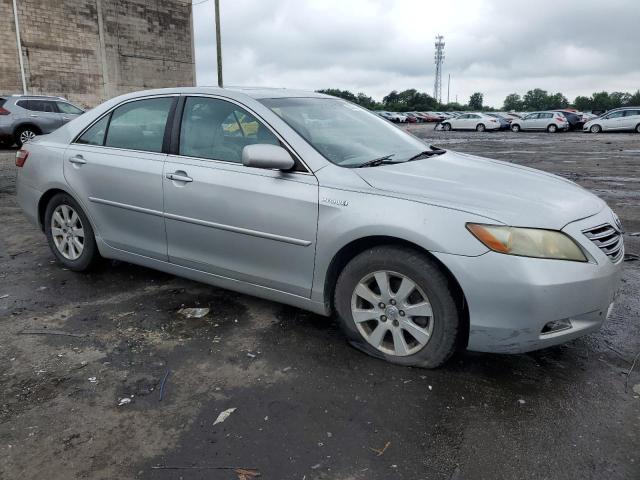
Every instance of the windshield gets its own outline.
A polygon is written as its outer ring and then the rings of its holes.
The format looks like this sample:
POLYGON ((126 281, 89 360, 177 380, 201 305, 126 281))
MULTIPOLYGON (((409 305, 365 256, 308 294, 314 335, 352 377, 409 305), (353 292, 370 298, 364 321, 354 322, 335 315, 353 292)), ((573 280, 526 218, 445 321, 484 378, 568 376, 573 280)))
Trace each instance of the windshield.
POLYGON ((334 164, 344 167, 353 168, 383 157, 390 162, 403 162, 428 149, 428 145, 385 120, 363 108, 339 99, 309 98, 276 98, 259 100, 278 115, 326 158, 334 164))

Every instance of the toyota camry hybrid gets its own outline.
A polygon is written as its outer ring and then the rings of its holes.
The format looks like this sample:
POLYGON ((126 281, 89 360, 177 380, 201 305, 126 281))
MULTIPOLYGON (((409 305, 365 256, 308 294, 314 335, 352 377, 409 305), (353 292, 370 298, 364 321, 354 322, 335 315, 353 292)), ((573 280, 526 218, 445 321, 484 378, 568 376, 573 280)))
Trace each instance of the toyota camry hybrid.
POLYGON ((336 314, 350 343, 368 354, 404 365, 435 367, 444 363, 457 348, 486 352, 519 353, 552 346, 598 330, 611 310, 621 271, 624 252, 620 221, 604 201, 568 180, 530 168, 432 147, 382 118, 352 103, 325 95, 281 89, 217 88, 192 87, 138 92, 111 99, 48 135, 37 137, 17 152, 19 202, 26 215, 43 230, 54 256, 66 269, 86 271, 101 257, 126 261, 229 289, 296 306, 324 315, 336 314))

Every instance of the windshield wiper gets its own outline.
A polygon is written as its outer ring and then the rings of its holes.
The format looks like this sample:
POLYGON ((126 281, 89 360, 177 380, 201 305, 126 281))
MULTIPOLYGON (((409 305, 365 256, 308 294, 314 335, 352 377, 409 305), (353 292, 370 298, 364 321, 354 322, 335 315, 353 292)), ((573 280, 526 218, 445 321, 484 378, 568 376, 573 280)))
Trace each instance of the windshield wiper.
POLYGON ((440 155, 446 153, 446 150, 432 147, 432 149, 430 150, 424 151, 417 154, 409 158, 407 161, 412 161, 437 155, 440 155))
POLYGON ((395 153, 392 153, 385 156, 374 159, 363 163, 355 167, 356 168, 372 167, 377 166, 384 164, 390 164, 397 163, 399 162, 389 161, 391 157, 395 156, 395 153))

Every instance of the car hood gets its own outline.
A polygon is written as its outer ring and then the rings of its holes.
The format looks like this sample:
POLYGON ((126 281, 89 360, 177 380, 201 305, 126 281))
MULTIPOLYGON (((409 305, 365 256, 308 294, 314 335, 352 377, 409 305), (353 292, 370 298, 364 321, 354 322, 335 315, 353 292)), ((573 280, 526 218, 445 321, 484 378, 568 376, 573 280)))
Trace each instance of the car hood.
POLYGON ((410 197, 418 201, 465 211, 493 219, 508 225, 555 229, 561 229, 570 222, 594 215, 604 208, 605 202, 571 181, 537 170, 505 162, 448 151, 448 153, 410 162, 355 170, 373 188, 410 197))

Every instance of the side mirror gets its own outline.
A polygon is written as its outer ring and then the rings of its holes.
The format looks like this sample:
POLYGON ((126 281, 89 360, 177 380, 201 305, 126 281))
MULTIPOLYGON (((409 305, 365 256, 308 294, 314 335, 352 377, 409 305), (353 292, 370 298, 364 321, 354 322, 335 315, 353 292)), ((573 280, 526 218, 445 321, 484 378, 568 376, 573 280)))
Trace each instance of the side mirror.
POLYGON ((248 167, 268 169, 289 170, 293 168, 295 163, 289 152, 280 146, 269 144, 255 144, 245 146, 242 151, 242 161, 243 165, 248 167))

